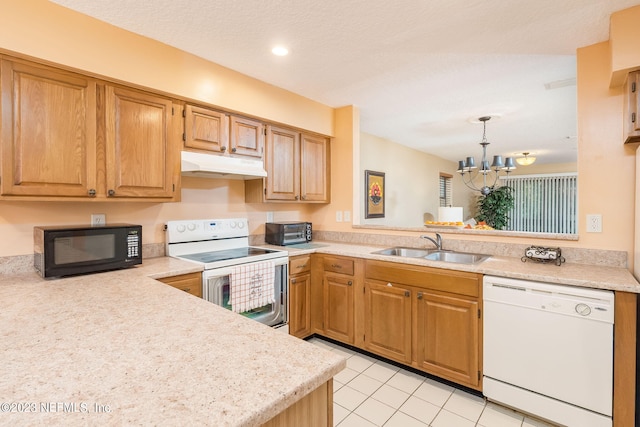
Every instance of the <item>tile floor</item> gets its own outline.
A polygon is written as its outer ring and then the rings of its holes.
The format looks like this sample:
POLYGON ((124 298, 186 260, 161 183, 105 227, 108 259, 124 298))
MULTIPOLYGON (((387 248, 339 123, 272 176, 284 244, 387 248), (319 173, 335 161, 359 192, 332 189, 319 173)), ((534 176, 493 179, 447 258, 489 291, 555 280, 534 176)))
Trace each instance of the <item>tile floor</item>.
POLYGON ((334 377, 334 426, 345 427, 367 427, 371 426, 402 427, 553 427, 551 425, 490 402, 486 403, 483 398, 438 382, 415 373, 364 355, 330 342, 314 337, 309 340, 310 343, 344 355, 347 359, 347 367, 334 377))

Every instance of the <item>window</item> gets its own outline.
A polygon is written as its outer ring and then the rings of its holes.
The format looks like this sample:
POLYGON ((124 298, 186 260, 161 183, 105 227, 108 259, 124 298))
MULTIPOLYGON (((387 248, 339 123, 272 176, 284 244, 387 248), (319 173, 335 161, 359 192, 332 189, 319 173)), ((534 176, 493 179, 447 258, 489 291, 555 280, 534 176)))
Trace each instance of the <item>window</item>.
POLYGON ((453 176, 449 174, 444 173, 440 173, 439 180, 439 195, 440 207, 448 207, 452 205, 452 180, 453 176))
POLYGON ((514 189, 514 207, 509 216, 509 223, 506 229, 512 231, 539 232, 547 233, 572 234, 577 233, 576 221, 577 215, 577 174, 573 173, 565 174, 541 175, 512 176, 505 180, 503 184, 514 189))

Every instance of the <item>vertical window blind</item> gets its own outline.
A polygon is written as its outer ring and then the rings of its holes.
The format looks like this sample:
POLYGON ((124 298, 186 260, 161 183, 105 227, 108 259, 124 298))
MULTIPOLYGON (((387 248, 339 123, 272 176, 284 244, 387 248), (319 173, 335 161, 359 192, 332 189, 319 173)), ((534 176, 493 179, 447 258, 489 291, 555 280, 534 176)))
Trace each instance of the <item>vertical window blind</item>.
POLYGON ((510 214, 509 224, 506 228, 511 231, 536 232, 566 234, 577 234, 577 174, 573 173, 566 174, 514 176, 503 178, 502 184, 513 188, 514 202, 514 207, 510 214))
POLYGON ((445 173, 440 173, 439 182, 439 195, 440 207, 448 207, 452 205, 452 180, 453 176, 445 173))

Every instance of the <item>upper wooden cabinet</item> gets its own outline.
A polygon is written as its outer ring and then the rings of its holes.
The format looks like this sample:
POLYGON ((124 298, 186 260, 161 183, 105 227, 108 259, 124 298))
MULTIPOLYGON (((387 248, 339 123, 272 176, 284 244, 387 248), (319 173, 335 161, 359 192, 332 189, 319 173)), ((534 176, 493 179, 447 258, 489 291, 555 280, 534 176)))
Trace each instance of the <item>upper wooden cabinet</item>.
POLYGON ((639 115, 640 111, 640 71, 630 72, 624 87, 625 96, 624 103, 624 131, 625 143, 636 143, 640 142, 640 119, 639 115))
POLYGON ((184 125, 184 145, 186 149, 192 149, 209 151, 217 153, 224 153, 228 147, 228 117, 226 114, 206 108, 199 107, 187 104, 184 109, 185 124, 184 125))
POLYGON ((312 135, 281 127, 267 126, 267 135, 265 151, 265 168, 268 176, 262 180, 253 180, 245 182, 245 201, 250 202, 295 202, 326 203, 330 202, 330 146, 327 138, 312 135))
POLYGON ((46 67, 3 59, 0 66, 1 84, 0 88, 2 100, 0 105, 2 122, 2 129, 0 146, 2 162, 1 167, 0 194, 4 196, 44 196, 89 197, 90 191, 96 188, 96 102, 97 83, 94 79, 46 67))
POLYGON ((264 147, 264 125, 260 121, 233 115, 228 115, 222 112, 203 107, 195 106, 187 104, 184 109, 185 127, 183 137, 185 150, 205 151, 220 154, 226 154, 262 158, 264 147))
POLYGON ((110 86, 106 86, 106 106, 105 110, 106 120, 106 171, 107 197, 171 198, 175 192, 174 178, 175 174, 176 152, 171 136, 172 128, 172 100, 140 91, 110 86))
POLYGON ((5 199, 56 200, 99 200, 125 198, 154 201, 179 201, 180 168, 179 159, 179 146, 172 120, 172 100, 145 92, 107 85, 97 79, 26 61, 3 58, 0 65, 1 117, 2 122, 0 148, 1 165, 0 196, 5 199))

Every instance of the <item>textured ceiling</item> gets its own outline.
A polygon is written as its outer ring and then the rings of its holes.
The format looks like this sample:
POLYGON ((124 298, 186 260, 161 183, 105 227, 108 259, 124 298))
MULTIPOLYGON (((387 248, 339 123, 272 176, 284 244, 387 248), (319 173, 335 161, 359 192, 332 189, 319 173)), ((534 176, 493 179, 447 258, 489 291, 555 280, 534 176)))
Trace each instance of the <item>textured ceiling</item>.
POLYGON ((488 153, 509 155, 529 151, 538 156, 540 163, 576 161, 576 49, 608 39, 609 17, 612 12, 640 4, 640 0, 399 0, 394 2, 375 0, 325 0, 321 1, 279 0, 214 1, 210 0, 52 0, 57 3, 128 30, 160 41, 240 72, 331 106, 357 105, 360 109, 362 131, 455 161, 469 155, 480 157, 481 124, 469 122, 483 115, 497 115, 487 125, 488 153), (269 52, 276 43, 287 45, 291 53, 286 57, 276 57, 269 52), (545 84, 558 83, 560 87, 546 90, 545 84))

